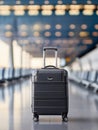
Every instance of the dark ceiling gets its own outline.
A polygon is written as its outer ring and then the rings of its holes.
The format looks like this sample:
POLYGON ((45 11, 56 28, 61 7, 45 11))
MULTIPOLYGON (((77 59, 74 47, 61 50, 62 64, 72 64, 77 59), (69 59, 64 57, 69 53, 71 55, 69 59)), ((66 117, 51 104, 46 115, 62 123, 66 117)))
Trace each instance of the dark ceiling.
POLYGON ((58 47, 59 51, 59 56, 67 59, 67 63, 73 61, 76 57, 80 57, 87 53, 96 47, 98 39, 98 1, 96 0, 3 0, 5 1, 0 0, 0 38, 8 42, 8 43, 12 41, 13 40, 17 40, 20 45, 34 56, 42 56, 42 51, 43 47, 48 46, 53 46, 58 47))

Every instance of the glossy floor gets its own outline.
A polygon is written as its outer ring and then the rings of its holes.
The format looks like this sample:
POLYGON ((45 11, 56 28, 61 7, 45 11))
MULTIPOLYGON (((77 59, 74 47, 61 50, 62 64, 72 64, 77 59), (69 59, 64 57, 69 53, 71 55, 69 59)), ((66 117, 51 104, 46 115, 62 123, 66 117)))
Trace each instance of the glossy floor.
POLYGON ((31 84, 30 80, 21 80, 23 81, 18 81, 9 85, 6 84, 5 87, 3 86, 0 87, 0 130, 98 130, 98 96, 93 95, 76 86, 77 85, 70 84, 69 91, 69 119, 68 123, 62 123, 61 118, 60 116, 40 116, 40 120, 39 123, 34 123, 32 120, 31 107, 31 94, 30 92, 31 88, 31 84))

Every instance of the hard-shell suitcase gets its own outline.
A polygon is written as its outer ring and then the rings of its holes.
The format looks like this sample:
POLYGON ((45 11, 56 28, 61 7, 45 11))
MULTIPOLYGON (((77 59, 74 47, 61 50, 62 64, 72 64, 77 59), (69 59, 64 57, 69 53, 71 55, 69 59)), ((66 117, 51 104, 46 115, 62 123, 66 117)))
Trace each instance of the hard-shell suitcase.
POLYGON ((57 48, 44 48, 43 51, 44 64, 44 68, 36 70, 36 74, 35 72, 34 76, 33 87, 34 85, 32 100, 32 109, 33 117, 34 121, 38 121, 39 119, 39 115, 62 115, 62 119, 63 121, 67 121, 68 107, 68 74, 66 70, 57 68, 57 48), (46 50, 53 50, 55 51, 56 63, 56 67, 51 65, 47 66, 45 66, 45 54, 46 50))

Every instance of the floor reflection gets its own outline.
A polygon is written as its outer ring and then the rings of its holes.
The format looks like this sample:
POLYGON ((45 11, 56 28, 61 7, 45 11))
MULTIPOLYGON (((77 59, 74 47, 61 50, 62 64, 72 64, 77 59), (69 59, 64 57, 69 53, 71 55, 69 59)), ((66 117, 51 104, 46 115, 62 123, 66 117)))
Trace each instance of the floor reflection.
POLYGON ((5 99, 4 88, 2 86, 0 89, 0 102, 4 101, 5 99))
MULTIPOLYGON (((21 81, 14 82, 5 87, 3 86, 0 87, 0 121, 2 121, 2 123, 0 123, 0 130, 15 130, 13 129, 21 130, 22 121, 24 121, 22 118, 24 117, 24 114, 26 116, 25 120, 26 123, 26 119, 27 117, 27 120, 31 121, 31 114, 30 111, 31 113, 30 106, 30 80, 19 80, 21 81), (30 114, 28 114, 29 112, 30 114), (27 116, 29 115, 29 117, 27 116), (4 125, 5 124, 7 125, 4 125)), ((26 128, 28 128, 27 126, 26 128)))
POLYGON ((40 120, 39 123, 35 123, 32 121, 31 104, 31 81, 30 79, 26 79, 24 80, 20 80, 16 82, 11 83, 5 86, 0 86, 0 130, 97 130, 98 128, 98 96, 93 95, 82 89, 73 85, 72 83, 70 86, 69 97, 69 113, 68 115, 69 119, 68 123, 62 123, 61 118, 61 116, 57 117, 53 116, 49 116, 45 117, 46 116, 40 116, 40 120))
POLYGON ((68 130, 68 125, 69 124, 65 123, 60 122, 62 123, 56 122, 45 122, 47 123, 43 122, 39 122, 41 123, 33 123, 33 129, 36 130, 68 130))

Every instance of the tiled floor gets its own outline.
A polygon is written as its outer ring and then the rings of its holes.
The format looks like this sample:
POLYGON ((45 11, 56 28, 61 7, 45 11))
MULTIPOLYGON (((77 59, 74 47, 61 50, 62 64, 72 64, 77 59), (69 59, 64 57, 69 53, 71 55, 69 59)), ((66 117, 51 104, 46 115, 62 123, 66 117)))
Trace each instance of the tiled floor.
POLYGON ((1 86, 0 89, 0 130, 98 130, 98 96, 93 95, 76 86, 77 85, 70 84, 69 91, 69 116, 68 114, 69 119, 68 123, 62 123, 61 118, 60 116, 40 116, 40 120, 38 123, 34 123, 32 120, 31 105, 31 95, 30 91, 31 87, 31 83, 30 80, 26 80, 22 81, 18 81, 15 83, 9 85, 1 86))

